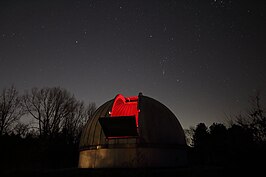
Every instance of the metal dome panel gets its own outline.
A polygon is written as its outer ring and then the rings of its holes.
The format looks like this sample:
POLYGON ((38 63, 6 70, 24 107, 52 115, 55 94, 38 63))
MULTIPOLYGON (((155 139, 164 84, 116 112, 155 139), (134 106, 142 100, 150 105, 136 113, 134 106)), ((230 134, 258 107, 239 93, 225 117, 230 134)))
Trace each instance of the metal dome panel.
POLYGON ((138 145, 151 144, 165 144, 186 145, 185 137, 183 129, 181 125, 175 115, 164 105, 158 101, 152 98, 145 96, 141 94, 137 97, 131 97, 125 98, 119 93, 115 98, 105 103, 97 109, 95 113, 91 119, 87 123, 84 128, 81 136, 80 145, 80 149, 88 149, 92 148, 96 146, 100 146, 112 144, 125 144, 129 142, 138 142, 138 145), (138 139, 132 140, 122 140, 117 139, 112 141, 107 141, 107 137, 105 136, 101 125, 99 119, 102 117, 108 118, 112 116, 112 112, 114 116, 120 115, 118 116, 138 116, 137 122, 139 135, 138 139), (122 100, 125 102, 129 98, 134 98, 134 105, 130 108, 127 106, 122 106, 116 103, 122 100))
POLYGON ((138 96, 128 97, 119 94, 113 99, 108 101, 98 108, 90 120, 86 123, 81 136, 80 145, 79 168, 91 168, 136 167, 168 167, 181 166, 187 163, 186 148, 187 148, 185 138, 184 132, 177 118, 166 106, 152 98, 139 94, 138 96), (123 133, 130 135, 122 138, 120 137, 124 135, 123 133), (110 138, 114 133, 119 136, 110 138), (131 120, 125 120, 131 116, 131 120), (133 134, 139 136, 131 136, 132 131, 133 134))

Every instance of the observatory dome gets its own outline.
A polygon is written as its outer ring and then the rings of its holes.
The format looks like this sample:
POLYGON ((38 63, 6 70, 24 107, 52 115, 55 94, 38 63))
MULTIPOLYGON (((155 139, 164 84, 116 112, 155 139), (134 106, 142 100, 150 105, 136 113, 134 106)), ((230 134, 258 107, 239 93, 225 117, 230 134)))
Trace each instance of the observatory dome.
POLYGON ((82 132, 80 143, 80 147, 79 168, 101 168, 124 167, 162 167, 181 166, 185 165, 187 161, 186 154, 186 144, 184 132, 182 127, 175 115, 164 105, 155 99, 145 96, 140 93, 138 96, 125 97, 119 93, 114 99, 108 101, 98 108, 90 120, 86 124, 82 132))

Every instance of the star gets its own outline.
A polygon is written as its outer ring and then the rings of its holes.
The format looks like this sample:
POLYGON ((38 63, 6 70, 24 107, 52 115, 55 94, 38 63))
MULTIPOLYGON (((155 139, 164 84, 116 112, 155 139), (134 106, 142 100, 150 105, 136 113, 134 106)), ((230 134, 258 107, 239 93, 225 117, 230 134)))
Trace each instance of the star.
POLYGON ((165 74, 165 70, 163 68, 162 73, 163 77, 165 74))

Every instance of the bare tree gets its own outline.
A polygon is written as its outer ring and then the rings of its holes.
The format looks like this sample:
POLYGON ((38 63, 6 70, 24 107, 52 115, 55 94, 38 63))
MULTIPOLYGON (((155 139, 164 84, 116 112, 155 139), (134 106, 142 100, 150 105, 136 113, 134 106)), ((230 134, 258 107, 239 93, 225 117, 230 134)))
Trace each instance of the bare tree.
POLYGON ((77 102, 77 104, 75 108, 63 121, 63 129, 62 131, 65 136, 67 140, 67 141, 72 143, 77 141, 78 133, 80 125, 81 123, 82 125, 83 120, 86 119, 86 114, 84 104, 83 102, 77 102))
POLYGON ((86 116, 84 118, 80 123, 79 127, 78 128, 78 136, 80 136, 82 132, 84 126, 93 116, 96 110, 96 105, 93 101, 92 103, 88 103, 90 104, 86 107, 85 112, 86 116))
POLYGON ((26 92, 22 99, 24 108, 33 118, 37 120, 39 133, 43 137, 53 137, 59 134, 60 131, 64 125, 64 119, 72 114, 77 109, 78 103, 74 97, 74 96, 70 94, 67 90, 56 87, 51 88, 44 88, 40 89, 36 88, 33 88, 30 93, 26 92))
POLYGON ((18 92, 14 86, 9 87, 11 88, 6 89, 6 88, 2 90, 2 92, 0 96, 0 135, 4 135, 3 134, 9 133, 10 129, 15 122, 19 120, 22 115, 23 115, 20 102, 20 98, 18 94, 18 92))
POLYGON ((74 111, 65 118, 64 121, 63 133, 67 138, 67 140, 72 142, 77 143, 79 140, 80 135, 83 128, 83 127, 86 123, 92 116, 96 109, 96 107, 95 103, 91 103, 86 107, 85 107, 83 102, 77 102, 77 106, 76 106, 74 111))
POLYGON ((261 105, 261 101, 260 94, 261 93, 257 92, 255 97, 251 98, 250 102, 251 104, 250 108, 249 108, 245 114, 242 114, 236 117, 236 123, 242 127, 244 128, 252 131, 254 138, 254 140, 259 142, 264 141, 266 141, 266 116, 263 108, 261 105))
POLYGON ((84 120, 83 125, 90 119, 91 119, 93 115, 96 110, 96 105, 93 101, 91 104, 90 102, 86 110, 87 119, 84 120))
POLYGON ((30 124, 27 124, 19 122, 14 126, 12 134, 13 132, 14 134, 19 136, 23 138, 27 136, 29 134, 30 130, 30 124))

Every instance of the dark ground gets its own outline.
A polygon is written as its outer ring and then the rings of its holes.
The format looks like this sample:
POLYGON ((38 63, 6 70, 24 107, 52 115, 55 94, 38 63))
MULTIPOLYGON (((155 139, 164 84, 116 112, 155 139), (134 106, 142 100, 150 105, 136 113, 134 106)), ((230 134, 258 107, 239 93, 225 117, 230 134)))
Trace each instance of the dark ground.
POLYGON ((41 177, 108 177, 112 176, 121 177, 151 177, 158 176, 162 177, 163 176, 192 177, 217 177, 240 176, 263 176, 266 174, 262 168, 239 168, 232 169, 234 168, 210 167, 186 167, 184 168, 149 168, 141 169, 143 168, 131 169, 126 168, 104 169, 85 169, 71 168, 67 169, 47 170, 33 170, 35 169, 27 170, 19 170, 6 172, 1 174, 1 176, 14 177, 18 176, 21 177, 34 177, 32 176, 41 177))

